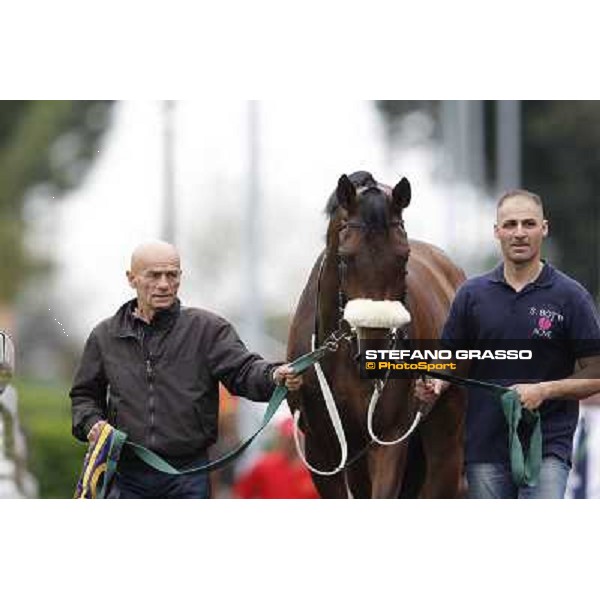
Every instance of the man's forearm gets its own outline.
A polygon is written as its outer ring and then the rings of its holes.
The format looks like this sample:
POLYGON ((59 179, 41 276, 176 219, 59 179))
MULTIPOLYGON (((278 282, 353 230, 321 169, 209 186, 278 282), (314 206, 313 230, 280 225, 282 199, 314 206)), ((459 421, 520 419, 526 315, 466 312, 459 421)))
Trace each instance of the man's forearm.
POLYGON ((546 399, 555 398, 578 400, 583 399, 600 392, 600 379, 568 378, 561 380, 542 382, 538 384, 543 390, 543 394, 546 399))
POLYGON ((600 360, 597 356, 584 359, 581 358, 580 367, 571 377, 560 380, 543 382, 539 384, 543 390, 543 394, 546 399, 556 397, 578 400, 586 398, 596 393, 600 392, 600 360))

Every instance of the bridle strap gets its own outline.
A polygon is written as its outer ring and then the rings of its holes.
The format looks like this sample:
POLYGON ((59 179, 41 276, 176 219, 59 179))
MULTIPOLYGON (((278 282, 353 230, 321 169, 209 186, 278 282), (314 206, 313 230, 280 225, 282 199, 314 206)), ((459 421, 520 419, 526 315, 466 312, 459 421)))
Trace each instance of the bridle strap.
POLYGON ((320 298, 321 284, 324 267, 327 256, 327 251, 324 251, 322 257, 319 267, 317 282, 317 288, 315 308, 314 328, 313 335, 313 345, 318 346, 319 340, 318 338, 319 334, 319 326, 320 304, 320 298))
POLYGON ((338 275, 339 286, 338 291, 338 327, 340 326, 343 319, 344 311, 346 305, 348 301, 348 297, 346 291, 346 286, 347 272, 348 268, 346 258, 338 253, 337 257, 338 275))

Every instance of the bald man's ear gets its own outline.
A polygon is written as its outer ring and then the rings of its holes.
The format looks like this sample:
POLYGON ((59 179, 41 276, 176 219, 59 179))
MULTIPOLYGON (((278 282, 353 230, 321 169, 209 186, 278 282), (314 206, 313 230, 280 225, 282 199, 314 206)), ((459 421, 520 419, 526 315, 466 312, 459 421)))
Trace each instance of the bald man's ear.
POLYGON ((127 272, 126 270, 126 276, 128 280, 130 287, 135 288, 134 276, 132 272, 128 270, 127 272))

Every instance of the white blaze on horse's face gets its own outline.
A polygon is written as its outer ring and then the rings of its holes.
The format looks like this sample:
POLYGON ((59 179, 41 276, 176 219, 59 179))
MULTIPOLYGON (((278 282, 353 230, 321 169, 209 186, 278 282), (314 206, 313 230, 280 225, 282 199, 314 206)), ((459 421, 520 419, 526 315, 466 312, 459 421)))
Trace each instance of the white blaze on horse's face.
POLYGON ((402 218, 402 211, 409 205, 411 193, 409 181, 404 178, 392 189, 373 181, 356 189, 347 176, 341 176, 336 192, 339 205, 339 234, 337 250, 341 290, 349 301, 355 300, 370 301, 366 303, 352 304, 349 313, 350 318, 361 322, 360 327, 395 328, 406 324, 408 313, 402 304, 406 289, 406 270, 409 253, 409 245, 402 218))

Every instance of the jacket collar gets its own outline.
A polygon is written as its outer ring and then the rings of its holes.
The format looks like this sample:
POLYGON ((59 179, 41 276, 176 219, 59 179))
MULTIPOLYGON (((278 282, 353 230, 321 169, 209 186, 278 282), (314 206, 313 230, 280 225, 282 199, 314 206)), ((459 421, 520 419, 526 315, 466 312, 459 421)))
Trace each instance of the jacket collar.
POLYGON ((178 298, 175 301, 169 308, 157 311, 149 324, 134 316, 134 312, 137 306, 137 299, 135 298, 124 304, 119 308, 114 316, 113 325, 113 334, 118 337, 137 337, 136 331, 141 326, 149 327, 155 330, 165 330, 170 328, 174 323, 178 317, 181 310, 181 304, 178 298))

